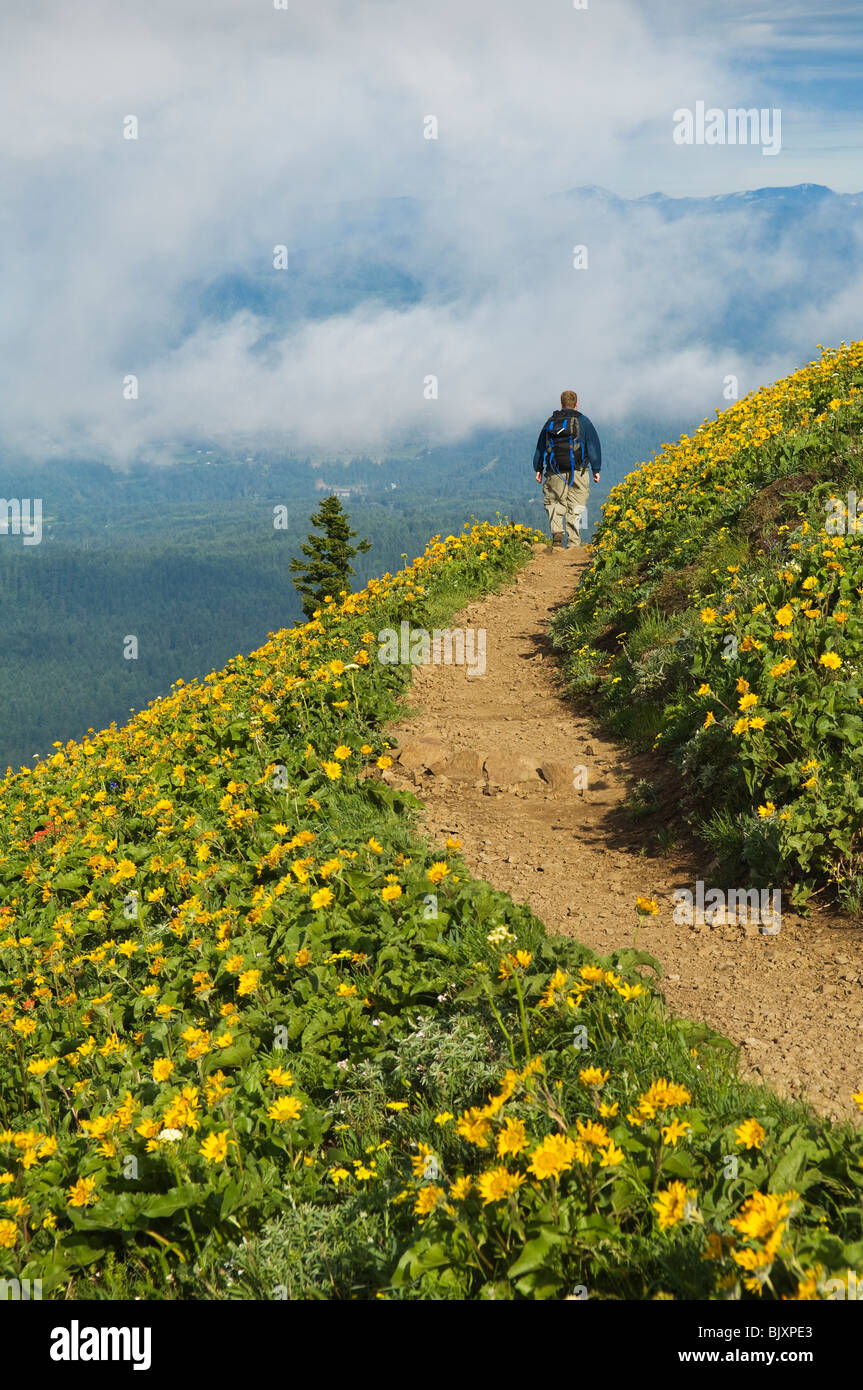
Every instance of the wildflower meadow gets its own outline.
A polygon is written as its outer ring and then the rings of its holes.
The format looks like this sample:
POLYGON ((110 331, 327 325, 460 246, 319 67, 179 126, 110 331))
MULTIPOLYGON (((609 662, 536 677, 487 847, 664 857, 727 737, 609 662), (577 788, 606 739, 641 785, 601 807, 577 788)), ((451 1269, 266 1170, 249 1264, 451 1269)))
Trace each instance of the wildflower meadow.
POLYGON ((863 491, 863 342, 832 349, 793 375, 747 396, 628 476, 611 493, 596 539, 591 566, 572 604, 556 621, 556 638, 574 690, 591 693, 609 725, 639 746, 667 751, 682 775, 692 821, 730 873, 748 872, 757 883, 784 883, 799 907, 826 884, 852 912, 863 906, 863 710, 861 596, 863 592, 863 524, 857 516, 856 487, 863 491))
MULTIPOLYGON (((0 801, 0 1277, 39 1279, 50 1298, 313 1299, 825 1298, 863 1262, 863 1133, 825 1121, 735 1077, 733 1048, 708 1028, 669 1016, 655 988, 656 962, 634 947, 601 959, 571 939, 551 939, 535 916, 466 872, 455 839, 435 854, 417 832, 414 797, 388 786, 386 724, 407 687, 411 668, 377 660, 376 634, 406 618, 430 629, 473 597, 511 580, 540 537, 520 525, 473 525, 356 594, 333 594, 309 621, 147 707, 128 722, 56 748, 52 757, 5 775, 0 801)), ((819 659, 833 650, 844 660, 855 627, 833 620, 854 568, 826 569, 825 546, 801 535, 793 578, 770 577, 789 613, 782 652, 828 701, 848 678, 819 659), (802 605, 812 602, 821 615, 813 629, 802 605)), ((767 618, 754 615, 745 671, 770 724, 741 746, 757 750, 768 729, 786 730, 766 665, 776 656, 767 618)), ((729 686, 705 668, 687 701, 735 740, 720 711, 729 686)), ((723 570, 712 601, 717 626, 743 583, 723 570)), ((612 504, 641 518, 632 481, 612 504)), ((695 649, 704 667, 712 619, 702 621, 695 649)), ((633 928, 656 909, 642 898, 632 905, 633 928)), ((810 794, 775 789, 777 807, 810 794)), ((620 544, 642 544, 637 526, 620 544)))

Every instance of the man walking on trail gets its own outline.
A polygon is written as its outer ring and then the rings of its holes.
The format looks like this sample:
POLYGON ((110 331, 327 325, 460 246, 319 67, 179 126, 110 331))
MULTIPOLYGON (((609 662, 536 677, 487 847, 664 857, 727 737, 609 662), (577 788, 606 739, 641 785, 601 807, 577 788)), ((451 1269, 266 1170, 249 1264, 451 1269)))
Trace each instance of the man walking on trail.
POLYGON ((589 491, 589 471, 595 482, 599 481, 601 465, 601 448, 598 435, 590 420, 577 409, 577 393, 568 389, 561 393, 561 409, 555 410, 540 432, 532 464, 537 483, 543 483, 543 500, 548 516, 554 547, 563 547, 565 522, 569 545, 579 544, 579 523, 586 507, 589 491))

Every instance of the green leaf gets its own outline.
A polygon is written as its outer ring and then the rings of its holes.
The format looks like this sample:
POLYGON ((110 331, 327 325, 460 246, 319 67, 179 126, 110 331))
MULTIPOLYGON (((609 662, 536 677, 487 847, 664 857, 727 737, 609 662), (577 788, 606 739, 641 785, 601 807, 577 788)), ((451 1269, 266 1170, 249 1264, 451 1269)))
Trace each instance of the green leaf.
POLYGON ((531 1297, 538 1302, 556 1297, 561 1287, 562 1281, 543 1269, 528 1274, 519 1280, 516 1286, 519 1293, 526 1297, 531 1297))
POLYGON ((255 1048, 247 1036, 228 1047, 220 1049, 208 1055, 203 1064, 203 1073, 206 1075, 215 1070, 227 1067, 236 1067, 242 1065, 255 1055, 255 1048))
POLYGON ((139 1217, 153 1219, 169 1216, 180 1210, 200 1204, 205 1198, 207 1189, 202 1184, 186 1184, 167 1193, 147 1198, 139 1209, 139 1217))
POLYGON ((147 1221, 173 1215, 176 1211, 201 1204, 208 1191, 202 1184, 185 1184, 164 1193, 135 1192, 107 1195, 96 1204, 85 1209, 71 1209, 68 1215, 78 1232, 105 1230, 127 1230, 139 1227, 147 1221))
POLYGON ((238 1182, 231 1180, 223 1192, 219 1212, 219 1219, 223 1220, 233 1212, 241 1204, 244 1194, 242 1186, 238 1182))
POLYGON ((679 1178, 695 1178, 700 1170, 690 1154, 682 1150, 671 1152, 664 1156, 662 1166, 663 1175, 667 1174, 679 1178))
POLYGON ((442 1243, 429 1244, 420 1241, 403 1253, 393 1274, 393 1286, 400 1287, 419 1278, 427 1270, 443 1267, 451 1263, 451 1257, 442 1243))
POLYGON ((825 1155, 816 1145, 805 1139, 797 1142, 782 1156, 771 1175, 768 1189, 776 1194, 800 1186, 798 1179, 807 1160, 825 1155))
POLYGON ((649 952, 632 948, 624 948, 614 952, 611 958, 618 970, 625 971, 631 970, 635 967, 643 965, 650 967, 655 971, 658 978, 662 977, 662 967, 658 960, 649 952))
POLYGON ((615 1182, 612 1189, 611 1200, 612 1208, 616 1213, 620 1213, 634 1206, 638 1205, 641 1201, 641 1190, 637 1184, 627 1178, 622 1178, 615 1182))
MULTIPOLYGON (((74 1238, 70 1238, 60 1244, 60 1250, 64 1263, 71 1267, 80 1267, 88 1265, 104 1257, 106 1252, 105 1247, 87 1239, 78 1234, 74 1238)), ((43 1275, 43 1293, 64 1282, 62 1274, 59 1278, 52 1278, 49 1274, 47 1286, 43 1275)))
POLYGON ((620 1239, 620 1231, 618 1226, 599 1214, 580 1217, 574 1225, 583 1243, 598 1243, 605 1239, 620 1239))
POLYGON ((553 1227, 543 1227, 538 1234, 526 1243, 519 1257, 508 1269, 508 1277, 515 1278, 531 1272, 542 1267, 555 1247, 563 1243, 564 1237, 553 1227))
POLYGON ((469 1002, 478 999, 487 993, 487 988, 484 981, 480 980, 475 982, 456 994, 455 999, 458 1002, 469 1002))
POLYGON ((53 880, 53 886, 55 890, 64 891, 78 890, 87 886, 88 880, 85 874, 80 871, 69 871, 57 875, 53 880))
POLYGON ((325 1037, 329 1035, 340 1031, 343 1010, 339 1015, 329 1015, 323 1012, 316 1013, 302 1033, 301 1046, 302 1050, 313 1050, 315 1045, 325 1037))

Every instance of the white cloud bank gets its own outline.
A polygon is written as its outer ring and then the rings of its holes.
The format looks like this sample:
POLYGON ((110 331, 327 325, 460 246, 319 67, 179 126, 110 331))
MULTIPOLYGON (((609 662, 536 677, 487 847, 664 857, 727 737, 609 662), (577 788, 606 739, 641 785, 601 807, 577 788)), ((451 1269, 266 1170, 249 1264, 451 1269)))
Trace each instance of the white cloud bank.
POLYGON ((721 106, 771 105, 771 92, 751 91, 734 55, 714 40, 715 6, 688 6, 686 32, 673 26, 681 7, 606 0, 580 12, 559 0, 438 0, 291 0, 287 12, 235 0, 157 0, 132 8, 107 0, 45 1, 6 17, 0 126, 5 208, 3 219, 0 440, 24 455, 79 454, 122 463, 139 456, 169 459, 175 441, 196 435, 247 448, 257 443, 300 451, 382 449, 399 434, 428 430, 435 439, 452 439, 479 424, 518 424, 543 412, 562 386, 575 385, 596 421, 640 411, 702 415, 721 402, 722 377, 735 371, 744 390, 812 355, 815 343, 852 335, 861 285, 853 271, 818 304, 793 313, 784 306, 802 270, 799 240, 765 245, 758 214, 744 209, 718 224, 695 214, 669 227, 652 210, 606 215, 549 194, 585 183, 641 192, 690 177, 699 190, 791 182, 783 156, 764 160, 757 149, 679 148, 672 143, 672 112, 702 99, 721 106), (321 319, 270 322, 245 308, 223 320, 189 320, 191 288, 226 274, 295 274, 270 269, 274 244, 295 247, 314 220, 336 237, 331 212, 339 202, 405 196, 425 200, 425 217, 410 245, 364 247, 419 275, 429 290, 421 303, 397 309, 371 301, 321 319), (748 284, 756 296, 773 286, 774 346, 743 353, 726 319, 748 284), (589 270, 571 268, 574 243, 588 243, 589 270), (439 140, 423 140, 423 118, 433 113, 439 121, 439 140), (122 399, 125 374, 140 378, 139 400, 122 399), (122 139, 123 119, 139 119, 139 140, 122 139), (439 399, 423 399, 423 379, 438 376, 439 399))

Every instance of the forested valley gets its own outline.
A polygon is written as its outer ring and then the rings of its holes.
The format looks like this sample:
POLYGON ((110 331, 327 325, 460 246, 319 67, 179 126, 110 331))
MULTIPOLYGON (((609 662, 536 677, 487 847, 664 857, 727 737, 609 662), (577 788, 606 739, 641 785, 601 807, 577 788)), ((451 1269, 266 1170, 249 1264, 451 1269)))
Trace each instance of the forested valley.
MULTIPOLYGON (((327 491, 339 491, 357 534, 372 541, 372 550, 357 557, 355 585, 402 566, 402 556, 421 553, 431 534, 457 532, 469 517, 493 521, 498 515, 542 528, 546 519, 529 468, 537 431, 531 429, 435 449, 418 446, 396 458, 323 461, 257 455, 238 459, 214 449, 189 449, 168 467, 143 463, 123 472, 97 463, 53 461, 38 469, 0 460, 0 499, 41 499, 43 518, 39 544, 25 544, 22 535, 0 531, 0 768, 23 766, 51 751, 51 745, 124 719, 180 679, 188 681, 265 642, 268 633, 302 620, 300 603, 288 568, 309 533, 309 517, 327 491)), ((677 421, 603 431, 605 458, 602 481, 592 494, 590 524, 599 518, 599 505, 615 480, 682 428, 677 421)))

